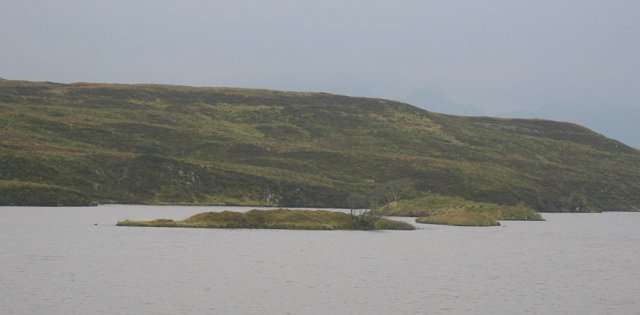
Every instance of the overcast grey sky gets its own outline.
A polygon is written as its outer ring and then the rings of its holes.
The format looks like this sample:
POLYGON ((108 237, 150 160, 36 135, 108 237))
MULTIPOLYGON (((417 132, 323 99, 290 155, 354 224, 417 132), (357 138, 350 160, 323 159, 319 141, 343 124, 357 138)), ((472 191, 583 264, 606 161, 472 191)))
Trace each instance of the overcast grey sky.
MULTIPOLYGON (((327 92, 401 100, 435 111, 462 114, 542 116, 571 121, 573 109, 582 113, 624 110, 627 116, 640 115, 640 1, 612 0, 529 0, 357 1, 353 0, 211 1, 60 0, 56 1, 0 0, 0 77, 11 79, 70 82, 162 83, 207 86, 227 86, 327 92), (557 115, 566 107, 565 115, 557 115)), ((618 139, 640 135, 640 129, 632 130, 626 127, 621 136, 605 131, 618 139)), ((594 113, 590 119, 600 119, 594 113)))

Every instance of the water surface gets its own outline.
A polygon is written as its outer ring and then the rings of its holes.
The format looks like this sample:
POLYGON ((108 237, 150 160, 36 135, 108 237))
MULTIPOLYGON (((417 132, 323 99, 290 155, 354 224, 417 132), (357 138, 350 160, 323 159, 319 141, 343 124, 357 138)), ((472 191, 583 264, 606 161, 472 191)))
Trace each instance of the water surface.
POLYGON ((201 211, 244 210, 249 208, 110 205, 95 207, 64 208, 0 207, 3 226, 0 232, 0 314, 7 314, 325 314, 329 313, 424 314, 476 313, 483 314, 638 314, 640 310, 640 213, 568 214, 544 214, 545 222, 502 222, 503 227, 484 227, 480 228, 419 225, 420 230, 374 232, 344 231, 234 230, 116 227, 115 222, 125 219, 185 218, 201 211))

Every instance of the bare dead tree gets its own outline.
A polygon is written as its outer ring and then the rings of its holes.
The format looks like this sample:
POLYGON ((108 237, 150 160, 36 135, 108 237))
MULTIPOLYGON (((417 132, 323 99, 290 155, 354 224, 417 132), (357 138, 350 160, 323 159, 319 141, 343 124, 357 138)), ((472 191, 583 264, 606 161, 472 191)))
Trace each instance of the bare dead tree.
POLYGON ((392 202, 396 202, 400 200, 408 191, 412 189, 413 183, 409 178, 398 179, 389 181, 378 185, 374 188, 374 192, 378 197, 384 201, 385 207, 389 207, 392 202))
POLYGON ((410 179, 406 178, 401 178, 403 179, 398 179, 390 181, 385 184, 389 193, 388 193, 393 201, 397 202, 407 192, 412 189, 413 183, 410 179))
POLYGON ((353 216, 359 216, 361 215, 369 209, 366 209, 367 205, 367 201, 365 196, 360 194, 354 193, 348 195, 346 202, 350 210, 350 214, 353 216))

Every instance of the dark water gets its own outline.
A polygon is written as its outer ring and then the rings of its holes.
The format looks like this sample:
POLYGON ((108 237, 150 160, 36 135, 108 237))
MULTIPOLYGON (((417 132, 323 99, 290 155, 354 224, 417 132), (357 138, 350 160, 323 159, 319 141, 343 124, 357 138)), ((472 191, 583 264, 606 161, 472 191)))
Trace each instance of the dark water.
POLYGON ((347 231, 225 230, 115 227, 115 223, 122 219, 184 218, 195 213, 218 208, 206 207, 158 207, 120 205, 85 208, 54 208, 0 207, 0 314, 328 314, 332 313, 381 314, 640 314, 640 213, 568 214, 545 214, 546 222, 503 222, 504 227, 474 228, 420 225, 421 230, 374 232, 347 231))

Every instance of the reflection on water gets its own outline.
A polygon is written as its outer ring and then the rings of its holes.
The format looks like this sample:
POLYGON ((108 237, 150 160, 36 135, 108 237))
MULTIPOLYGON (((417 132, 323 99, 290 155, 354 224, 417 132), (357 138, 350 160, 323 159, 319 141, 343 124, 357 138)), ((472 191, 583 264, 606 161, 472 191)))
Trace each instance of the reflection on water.
POLYGON ((0 314, 148 314, 359 313, 394 314, 401 313, 436 314, 440 313, 527 314, 565 313, 572 314, 632 314, 640 311, 640 213, 570 214, 545 214, 546 222, 503 222, 503 227, 474 228, 421 225, 419 230, 374 232, 344 231, 236 230, 137 228, 114 226, 119 219, 182 219, 199 212, 233 208, 132 206, 121 205, 84 208, 52 208, 0 207, 3 225, 0 235, 0 314))

